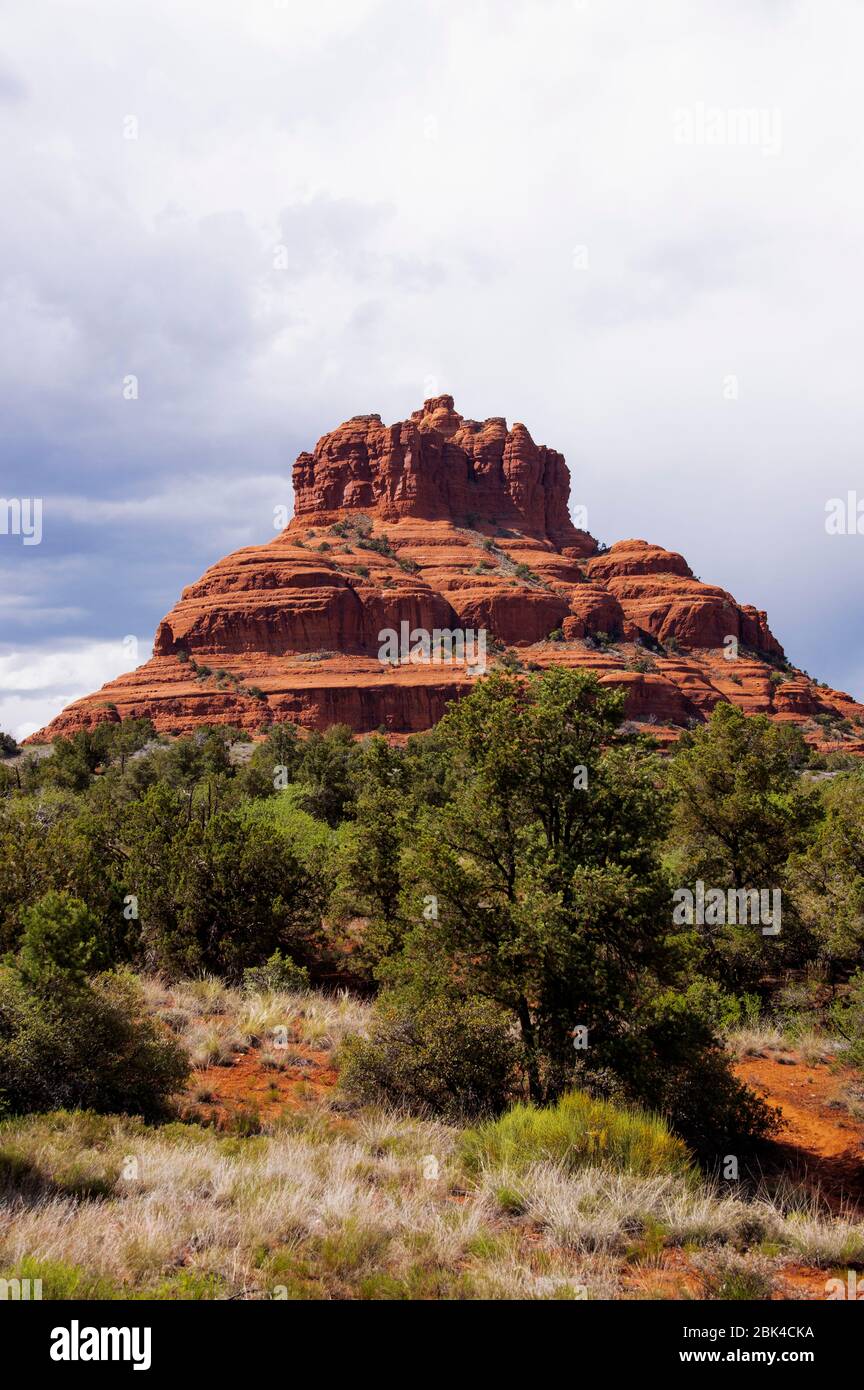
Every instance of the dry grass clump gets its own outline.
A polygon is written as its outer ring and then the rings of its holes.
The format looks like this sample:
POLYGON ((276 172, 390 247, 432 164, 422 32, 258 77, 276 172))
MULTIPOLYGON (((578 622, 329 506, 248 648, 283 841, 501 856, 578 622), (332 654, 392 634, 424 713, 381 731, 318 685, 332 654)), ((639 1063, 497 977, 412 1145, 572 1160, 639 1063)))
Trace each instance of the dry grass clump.
POLYGON ((360 1296, 359 1282, 383 1265, 394 1279, 405 1278, 418 1260, 453 1279, 469 1246, 488 1223, 489 1203, 481 1192, 464 1204, 447 1200, 456 1177, 453 1161, 455 1135, 439 1125, 368 1115, 345 1136, 320 1113, 317 1126, 248 1139, 226 1139, 195 1126, 172 1125, 160 1129, 96 1116, 59 1114, 0 1125, 0 1151, 8 1180, 0 1220, 0 1264, 4 1271, 35 1264, 65 1288, 71 1270, 81 1271, 83 1284, 107 1283, 127 1296, 150 1293, 182 1271, 201 1288, 226 1295, 257 1298, 279 1296, 275 1286, 299 1278, 322 1296, 360 1296), (81 1198, 85 1178, 99 1194, 99 1200, 81 1198), (78 1191, 69 1195, 73 1174, 78 1191))
POLYGON ((371 1008, 342 989, 330 995, 319 991, 271 991, 231 989, 213 977, 204 975, 197 979, 170 985, 154 976, 141 979, 150 1008, 176 1032, 197 1069, 229 1063, 234 1054, 252 1047, 261 1048, 267 1065, 278 1067, 283 1063, 278 1048, 294 1041, 316 1050, 336 1050, 348 1034, 366 1035, 371 1008))
POLYGON ((723 1033, 726 1046, 736 1059, 761 1056, 772 1053, 786 1054, 794 1051, 809 1065, 832 1061, 848 1049, 848 1045, 811 1025, 794 1022, 784 1025, 766 1019, 732 1026, 723 1033))
POLYGON ((780 1051, 791 1051, 793 1045, 785 1036, 780 1027, 767 1021, 761 1021, 734 1026, 725 1032, 724 1039, 729 1050, 737 1058, 748 1056, 758 1056, 769 1050, 780 1051))

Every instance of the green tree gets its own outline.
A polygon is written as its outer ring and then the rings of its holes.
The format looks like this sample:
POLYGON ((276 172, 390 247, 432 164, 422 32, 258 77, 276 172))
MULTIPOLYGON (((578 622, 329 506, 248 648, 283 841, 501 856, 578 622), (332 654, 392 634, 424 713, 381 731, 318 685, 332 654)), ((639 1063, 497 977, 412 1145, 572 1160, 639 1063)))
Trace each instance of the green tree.
POLYGON ((98 954, 98 925, 84 902, 69 895, 51 890, 23 913, 23 933, 16 964, 26 983, 36 989, 47 990, 64 986, 80 986, 93 971, 98 954))
POLYGON ((857 772, 839 778, 820 787, 825 813, 812 843, 806 850, 794 856, 790 865, 791 887, 802 918, 815 940, 819 957, 826 963, 832 985, 850 971, 864 966, 864 776, 857 772))
POLYGON ((384 738, 377 736, 365 741, 356 755, 353 767, 356 786, 353 820, 342 827, 336 863, 337 883, 328 911, 343 921, 357 916, 367 919, 357 958, 373 967, 400 944, 404 921, 401 910, 403 848, 413 820, 409 763, 402 751, 389 745, 384 738))
POLYGON ((163 750, 156 763, 157 775, 170 786, 178 789, 184 796, 186 821, 190 822, 195 814, 203 822, 215 813, 226 798, 228 786, 235 775, 229 752, 237 732, 227 726, 203 726, 192 735, 176 739, 163 750))
POLYGON ((151 721, 146 718, 126 718, 115 724, 105 724, 98 727, 105 731, 105 752, 107 757, 118 764, 121 773, 125 772, 129 759, 155 741, 157 736, 151 721))
POLYGON ((774 724, 765 716, 747 716, 735 704, 719 703, 707 724, 682 736, 670 769, 670 787, 675 797, 671 839, 670 868, 680 886, 691 888, 700 879, 707 888, 773 890, 784 892, 781 936, 768 938, 750 923, 704 928, 705 972, 738 990, 754 986, 767 968, 800 960, 809 946, 788 892, 787 862, 791 854, 804 848, 822 811, 817 795, 803 787, 799 773, 810 754, 798 729, 774 724))
POLYGON ((124 875, 127 891, 137 899, 143 963, 174 975, 205 969, 238 978, 245 967, 262 964, 279 948, 301 964, 311 963, 321 942, 321 918, 325 897, 324 886, 313 872, 301 864, 284 835, 274 826, 251 823, 236 810, 220 810, 204 821, 177 818, 184 793, 158 783, 125 812, 125 854, 124 875))
MULTIPOLYGON (((454 774, 449 805, 423 819, 410 854, 412 926, 402 953, 382 969, 400 999, 417 1004, 438 992, 456 999, 484 998, 503 1010, 519 1029, 522 1063, 533 1100, 552 1099, 577 1080, 633 1100, 649 1100, 674 1112, 675 1095, 658 1083, 666 1058, 673 1073, 697 1075, 704 1059, 723 1060, 711 1029, 692 1007, 683 1006, 680 1020, 688 1018, 693 1049, 682 1058, 672 1029, 661 1025, 663 999, 684 991, 694 955, 686 934, 672 932, 670 888, 659 859, 670 811, 657 760, 640 744, 620 737, 624 694, 601 685, 591 673, 556 670, 526 680, 495 672, 448 712, 438 729, 454 774), (656 1059, 649 1086, 645 1058, 656 1059)), ((712 1132, 721 1131, 744 1096, 726 1069, 729 1101, 712 1132)))
POLYGON ((11 735, 0 730, 0 759, 7 758, 13 756, 19 752, 17 741, 11 735))
POLYGON ((53 752, 43 765, 46 778, 56 786, 76 792, 84 791, 89 787, 92 776, 102 760, 101 742, 88 730, 79 730, 70 737, 57 737, 53 743, 53 752))
POLYGON ((297 726, 287 722, 274 725, 264 741, 254 749, 251 759, 238 775, 238 789, 245 795, 255 799, 270 797, 294 782, 298 775, 303 756, 303 748, 297 726))
POLYGON ((352 769, 358 755, 353 732, 348 725, 336 725, 329 727, 324 734, 314 730, 305 742, 298 775, 307 787, 303 803, 306 810, 334 827, 352 814, 355 789, 352 769))
POLYGON ((0 803, 0 950, 17 950, 23 930, 23 913, 51 889, 85 900, 98 924, 100 958, 107 961, 130 958, 126 949, 126 925, 122 916, 123 897, 111 844, 110 828, 101 826, 101 818, 95 814, 91 798, 97 792, 102 793, 101 781, 86 797, 46 787, 38 795, 20 794, 0 803))

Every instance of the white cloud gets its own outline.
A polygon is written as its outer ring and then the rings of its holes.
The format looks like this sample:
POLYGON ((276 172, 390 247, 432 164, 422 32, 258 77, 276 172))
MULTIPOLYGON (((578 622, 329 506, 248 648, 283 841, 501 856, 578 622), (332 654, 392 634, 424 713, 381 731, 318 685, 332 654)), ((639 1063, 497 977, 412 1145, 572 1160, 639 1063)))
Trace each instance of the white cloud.
POLYGON ((136 639, 130 634, 128 639, 115 642, 70 643, 55 650, 0 651, 0 727, 21 740, 45 725, 69 703, 97 690, 104 684, 148 659, 152 649, 150 642, 136 639))

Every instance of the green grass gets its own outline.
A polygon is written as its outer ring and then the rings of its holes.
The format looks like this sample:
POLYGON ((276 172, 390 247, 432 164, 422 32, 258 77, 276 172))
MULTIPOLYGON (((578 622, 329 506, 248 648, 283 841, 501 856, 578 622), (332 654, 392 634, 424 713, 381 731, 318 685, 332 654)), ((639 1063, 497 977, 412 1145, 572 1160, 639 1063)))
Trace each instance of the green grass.
POLYGON ((462 1140, 464 1161, 473 1170, 492 1165, 518 1171, 537 1161, 548 1160, 560 1162, 573 1171, 589 1165, 607 1165, 619 1171, 645 1176, 669 1173, 684 1175, 691 1171, 691 1159, 684 1143, 670 1133, 663 1119, 634 1109, 620 1108, 576 1090, 562 1097, 554 1106, 542 1108, 520 1103, 500 1118, 466 1132, 462 1140))
MULTIPOLYGON (((57 1111, 47 1115, 10 1118, 0 1122, 0 1192, 45 1192, 84 1199, 107 1197, 113 1195, 120 1170, 120 1163, 115 1155, 118 1124, 116 1117, 103 1116, 87 1111, 57 1111), (39 1157, 39 1148, 48 1148, 51 1154, 50 1163, 39 1157)), ((125 1132, 131 1135, 143 1133, 143 1122, 130 1120, 125 1132)))
POLYGON ((91 1301, 112 1301, 134 1299, 168 1301, 191 1301, 214 1300, 223 1295, 224 1282, 219 1274, 182 1270, 136 1291, 107 1278, 96 1275, 81 1266, 58 1260, 25 1258, 12 1268, 0 1269, 0 1278, 8 1280, 29 1280, 32 1287, 41 1285, 39 1297, 44 1301, 86 1300, 91 1301))
POLYGON ((0 1278, 8 1280, 29 1280, 32 1287, 38 1280, 41 1285, 41 1300, 88 1300, 110 1301, 123 1296, 121 1290, 109 1279, 94 1275, 81 1267, 61 1261, 25 1257, 14 1268, 0 1269, 0 1278))
POLYGON ((464 1301, 478 1298, 478 1292, 469 1273, 438 1266, 428 1267, 420 1265, 410 1268, 401 1278, 385 1272, 374 1272, 361 1281, 357 1297, 367 1301, 464 1301))

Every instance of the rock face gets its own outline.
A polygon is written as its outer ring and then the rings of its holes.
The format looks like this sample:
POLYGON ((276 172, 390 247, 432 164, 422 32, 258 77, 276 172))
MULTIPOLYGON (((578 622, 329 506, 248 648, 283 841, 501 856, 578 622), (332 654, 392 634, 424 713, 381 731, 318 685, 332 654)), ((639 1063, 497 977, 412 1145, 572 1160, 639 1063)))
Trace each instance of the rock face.
POLYGON ((568 515, 570 474, 561 453, 535 444, 525 426, 494 418, 481 422, 463 419, 448 395, 430 399, 406 421, 385 427, 378 415, 355 417, 324 437, 294 465, 295 516, 280 537, 228 555, 188 588, 157 629, 152 660, 70 707, 30 741, 39 742, 104 720, 148 716, 160 731, 185 732, 203 723, 226 722, 250 729, 287 718, 310 728, 344 721, 360 732, 383 728, 397 735, 426 729, 510 647, 510 660, 532 670, 557 665, 593 668, 603 680, 626 688, 628 718, 673 730, 705 718, 721 699, 820 731, 819 718, 864 720, 864 709, 850 697, 817 685, 789 666, 763 612, 739 604, 726 590, 697 580, 682 556, 640 540, 621 541, 604 552, 568 515))
POLYGON ((385 427, 378 415, 356 417, 322 438, 312 453, 301 453, 294 466, 295 522, 327 524, 347 513, 363 513, 389 524, 408 518, 447 522, 472 529, 479 524, 517 528, 521 533, 584 557, 596 548, 588 534, 575 529, 568 513, 569 473, 562 454, 534 443, 524 425, 517 423, 508 431, 505 419, 466 420, 455 411, 452 396, 431 398, 406 421, 385 427))

